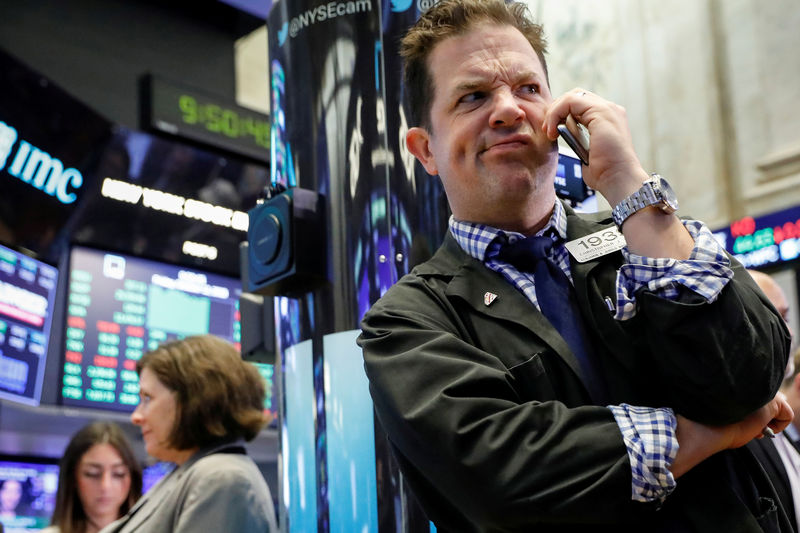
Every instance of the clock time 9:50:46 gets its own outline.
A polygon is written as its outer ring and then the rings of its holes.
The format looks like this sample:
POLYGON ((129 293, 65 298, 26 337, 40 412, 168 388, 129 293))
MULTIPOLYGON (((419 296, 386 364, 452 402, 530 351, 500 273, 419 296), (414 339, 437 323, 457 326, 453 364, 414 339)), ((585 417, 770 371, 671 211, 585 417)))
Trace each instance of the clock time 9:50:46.
POLYGON ((183 121, 189 125, 203 124, 208 131, 222 134, 228 137, 233 138, 252 136, 256 144, 269 149, 270 127, 268 120, 259 119, 249 116, 241 116, 236 110, 222 107, 214 103, 205 104, 199 103, 196 98, 188 95, 181 95, 178 100, 179 107, 181 111, 183 121))

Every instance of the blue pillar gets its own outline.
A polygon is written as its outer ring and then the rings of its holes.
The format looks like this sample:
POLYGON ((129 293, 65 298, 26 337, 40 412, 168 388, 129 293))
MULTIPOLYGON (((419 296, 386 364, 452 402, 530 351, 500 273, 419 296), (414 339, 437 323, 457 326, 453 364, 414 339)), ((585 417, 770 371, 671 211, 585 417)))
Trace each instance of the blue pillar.
POLYGON ((410 115, 403 101, 404 90, 397 47, 399 39, 427 5, 426 0, 294 0, 277 2, 268 17, 272 116, 272 182, 319 191, 326 201, 326 221, 319 231, 326 232, 329 285, 298 299, 276 298, 276 318, 283 400, 281 410, 281 517, 289 532, 309 533, 312 522, 320 533, 358 531, 427 533, 431 527, 402 480, 372 411, 360 351, 355 344, 360 317, 387 289, 416 264, 428 258, 443 239, 449 214, 440 181, 427 175, 404 146, 410 115), (312 434, 314 457, 308 457, 312 434))

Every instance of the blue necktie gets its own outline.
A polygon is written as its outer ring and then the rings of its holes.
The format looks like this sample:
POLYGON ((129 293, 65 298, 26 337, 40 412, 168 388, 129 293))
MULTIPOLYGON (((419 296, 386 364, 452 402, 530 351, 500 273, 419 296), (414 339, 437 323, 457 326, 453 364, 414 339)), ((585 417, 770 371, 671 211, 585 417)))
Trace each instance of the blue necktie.
POLYGON ((553 240, 547 236, 533 236, 503 245, 497 258, 514 266, 520 271, 533 274, 537 301, 542 312, 567 343, 578 360, 591 396, 596 402, 604 403, 608 397, 605 385, 594 354, 588 339, 572 285, 568 277, 552 258, 553 240))

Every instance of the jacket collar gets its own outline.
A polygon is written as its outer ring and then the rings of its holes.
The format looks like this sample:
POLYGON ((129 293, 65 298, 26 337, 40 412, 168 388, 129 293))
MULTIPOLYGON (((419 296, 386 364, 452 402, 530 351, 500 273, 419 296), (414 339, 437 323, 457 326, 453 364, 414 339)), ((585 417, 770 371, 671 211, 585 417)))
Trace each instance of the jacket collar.
POLYGON ((545 317, 531 306, 527 298, 500 274, 489 269, 481 262, 471 257, 463 251, 448 231, 443 244, 431 260, 417 268, 417 274, 423 277, 436 276, 450 279, 444 294, 451 299, 460 299, 471 307, 474 312, 488 316, 494 319, 518 323, 533 332, 561 356, 577 375, 581 375, 579 364, 566 343, 545 317), (486 303, 486 294, 495 295, 495 299, 490 304, 486 303))
MULTIPOLYGON (((476 312, 497 319, 517 323, 532 331, 562 357, 579 377, 581 372, 578 362, 565 341, 541 313, 532 308, 527 298, 500 274, 489 269, 480 261, 473 258, 463 251, 449 230, 445 236, 444 243, 430 260, 416 268, 416 273, 422 277, 441 277, 450 279, 445 292, 447 298, 457 298, 468 304, 476 312), (490 304, 485 303, 487 293, 497 296, 490 304)), ((572 240, 614 226, 609 212, 578 216, 572 209, 565 205, 567 217, 567 241, 572 240)), ((586 281, 588 274, 602 262, 598 259, 579 264, 571 256, 570 265, 579 300, 583 308, 590 308, 589 288, 586 281)), ((613 302, 615 280, 611 279, 609 293, 613 302)), ((602 324, 592 320, 594 328, 603 328, 602 324)), ((609 319, 614 320, 610 312, 606 311, 609 319)))
POLYGON ((165 496, 173 491, 189 468, 200 459, 212 454, 229 452, 236 453, 245 453, 244 440, 235 440, 235 441, 223 443, 200 449, 185 462, 168 474, 149 491, 139 499, 137 503, 122 517, 107 527, 103 532, 114 533, 119 531, 126 526, 128 531, 135 531, 167 500, 165 496), (151 505, 146 504, 152 499, 154 499, 151 505))

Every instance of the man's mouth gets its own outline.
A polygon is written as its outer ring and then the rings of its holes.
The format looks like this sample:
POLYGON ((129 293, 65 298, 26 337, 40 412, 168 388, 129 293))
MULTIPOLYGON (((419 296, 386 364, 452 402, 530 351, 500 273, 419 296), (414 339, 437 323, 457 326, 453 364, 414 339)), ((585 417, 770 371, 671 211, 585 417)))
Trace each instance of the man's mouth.
POLYGON ((506 137, 490 144, 488 147, 481 151, 481 153, 487 152, 498 153, 509 151, 514 151, 526 146, 530 143, 530 139, 528 136, 520 134, 506 137))

